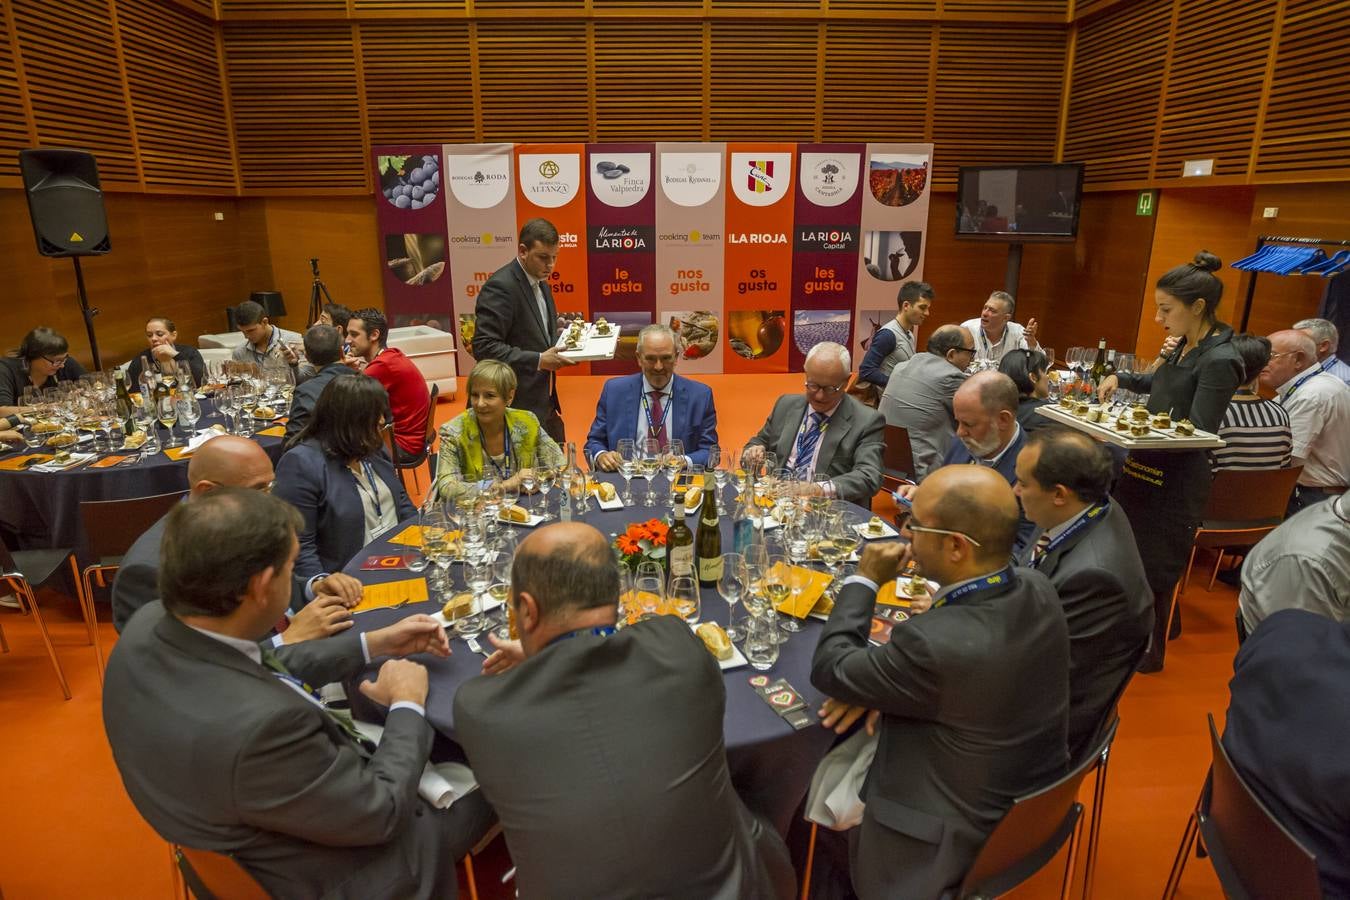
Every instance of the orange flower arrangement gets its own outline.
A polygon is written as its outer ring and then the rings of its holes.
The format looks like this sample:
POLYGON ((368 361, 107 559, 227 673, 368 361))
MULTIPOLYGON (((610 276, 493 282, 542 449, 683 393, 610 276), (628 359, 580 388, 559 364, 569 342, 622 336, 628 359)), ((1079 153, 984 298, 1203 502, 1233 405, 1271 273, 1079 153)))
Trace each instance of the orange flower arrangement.
POLYGON ((616 536, 613 545, 619 557, 620 562, 631 569, 635 569, 638 563, 647 560, 659 561, 664 560, 669 524, 656 518, 647 521, 630 524, 623 533, 616 536))

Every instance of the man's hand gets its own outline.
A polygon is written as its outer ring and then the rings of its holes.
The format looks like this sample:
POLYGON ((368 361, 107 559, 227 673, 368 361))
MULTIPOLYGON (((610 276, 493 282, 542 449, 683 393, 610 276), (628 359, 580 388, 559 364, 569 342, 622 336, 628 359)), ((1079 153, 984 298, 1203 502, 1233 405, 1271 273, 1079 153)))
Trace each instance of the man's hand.
POLYGON ((873 542, 867 545, 863 552, 857 568, 857 574, 870 580, 878 585, 882 585, 894 580, 908 546, 898 541, 889 541, 880 543, 873 542))
POLYGON ((411 702, 425 707, 428 690, 428 675, 425 667, 418 663, 404 660, 388 660, 380 667, 376 681, 363 681, 359 687, 362 694, 386 708, 397 702, 411 702))
POLYGON ((363 595, 363 585, 359 580, 351 576, 340 573, 333 573, 313 582, 312 589, 317 599, 320 596, 329 596, 338 598, 348 609, 361 603, 363 595))
POLYGON ((1038 321, 1034 318, 1030 318, 1024 328, 1024 334, 1029 348, 1036 349, 1040 346, 1037 338, 1038 328, 1038 321))
POLYGON ((339 597, 331 595, 323 595, 310 602, 293 617, 289 626, 281 634, 283 643, 292 644, 331 636, 349 628, 354 624, 351 612, 339 597))
POLYGON ((349 355, 344 355, 341 360, 342 364, 358 372, 362 371, 365 367, 367 363, 364 357, 349 355))
MULTIPOLYGON (((894 497, 912 501, 913 495, 917 490, 918 484, 901 484, 893 493, 894 497)), ((900 503, 897 498, 897 503, 906 513, 909 509, 908 504, 900 503)))
POLYGON ((745 447, 742 453, 742 465, 748 468, 758 465, 764 459, 765 448, 760 445, 753 445, 745 447))
POLYGON ((833 730, 837 734, 845 734, 861 716, 869 712, 866 707, 853 705, 828 697, 818 712, 823 727, 833 730))
POLYGON ((500 674, 514 667, 525 659, 523 648, 520 640, 511 640, 505 641, 498 639, 494 634, 488 633, 488 640, 497 649, 485 659, 482 668, 483 674, 500 674))
POLYGON ((1097 391, 1099 401, 1103 403, 1108 402, 1118 388, 1119 384, 1117 376, 1113 374, 1103 379, 1098 386, 1097 391))
POLYGON ((562 356, 560 348, 555 345, 540 354, 538 366, 539 370, 553 372, 568 366, 577 365, 575 361, 562 356))
POLYGON ((621 455, 615 451, 603 451, 595 456, 594 461, 594 465, 599 469, 606 472, 612 472, 617 471, 622 460, 621 455))
POLYGON ((443 658, 448 657, 451 651, 445 630, 438 621, 425 614, 416 614, 405 618, 390 626, 367 634, 367 648, 371 657, 386 656, 400 657, 425 652, 443 658))
POLYGON ((909 611, 911 615, 916 615, 921 614, 927 611, 932 607, 933 599, 930 593, 926 591, 918 595, 910 595, 910 602, 909 611))
POLYGON ((278 347, 282 357, 289 365, 294 366, 298 364, 299 360, 299 356, 293 347, 287 342, 283 340, 278 342, 278 347))

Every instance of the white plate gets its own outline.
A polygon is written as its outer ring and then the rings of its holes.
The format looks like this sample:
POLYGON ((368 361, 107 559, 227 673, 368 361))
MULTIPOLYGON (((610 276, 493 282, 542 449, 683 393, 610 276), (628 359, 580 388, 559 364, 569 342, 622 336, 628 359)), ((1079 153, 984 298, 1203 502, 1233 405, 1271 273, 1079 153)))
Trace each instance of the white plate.
POLYGON ((535 527, 544 521, 543 515, 529 514, 528 519, 524 522, 514 522, 499 515, 498 519, 499 523, 529 528, 535 527))
POLYGON ((868 523, 859 523, 853 526, 855 531, 865 540, 874 540, 894 537, 898 537, 898 533, 890 524, 883 521, 883 529, 880 533, 868 530, 868 523))
MULTIPOLYGON (((452 631, 454 630, 454 623, 446 617, 442 611, 438 610, 429 616, 446 628, 452 631)), ((494 611, 503 605, 503 601, 488 599, 482 606, 481 613, 489 613, 494 611)))
POLYGON ((601 500, 597 492, 591 491, 591 498, 598 506, 601 510, 620 510, 625 508, 622 500, 621 493, 616 493, 615 499, 608 501, 601 500))
MULTIPOLYGON (((733 652, 731 657, 725 660, 716 660, 723 671, 739 668, 748 665, 748 660, 736 645, 732 642, 731 647, 733 652)), ((690 625, 691 629, 696 631, 697 624, 690 625)), ((702 645, 702 640, 695 632, 695 636, 702 645)), ((705 652, 711 654, 704 645, 705 652)))

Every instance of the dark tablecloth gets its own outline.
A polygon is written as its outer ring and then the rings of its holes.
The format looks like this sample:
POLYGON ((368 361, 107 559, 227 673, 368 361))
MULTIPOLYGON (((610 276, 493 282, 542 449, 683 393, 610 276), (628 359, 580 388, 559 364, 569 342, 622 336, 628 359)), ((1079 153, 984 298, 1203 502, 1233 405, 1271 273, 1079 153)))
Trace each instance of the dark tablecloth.
MULTIPOLYGON (((724 727, 730 773, 738 792, 751 810, 770 819, 781 834, 786 834, 794 812, 804 797, 817 764, 834 742, 834 733, 815 725, 797 732, 757 695, 748 681, 756 671, 746 666, 724 672, 726 699, 724 727)), ((463 641, 453 636, 451 658, 417 657, 428 666, 430 682, 427 710, 428 721, 444 736, 454 739, 453 697, 460 683, 480 674, 483 657, 470 651, 463 641)), ((780 646, 780 658, 766 674, 785 679, 803 695, 813 716, 825 697, 810 684, 810 661, 823 625, 808 618, 802 630, 780 646)), ((346 568, 346 573, 371 584, 417 577, 406 570, 360 571, 367 556, 397 554, 404 549, 380 539, 361 551, 346 568)), ((661 508, 635 507, 616 511, 593 510, 583 518, 607 535, 620 532, 628 523, 658 517, 669 510, 661 508)), ((356 615, 357 631, 375 630, 413 613, 434 613, 439 607, 432 601, 397 609, 378 609, 356 615)), ((701 620, 728 623, 728 607, 713 588, 702 590, 701 620)), ((361 717, 382 719, 384 715, 349 685, 348 694, 361 717)), ((722 515, 723 547, 732 546, 731 516, 722 515)), ((871 512, 857 506, 851 510, 857 522, 867 521, 871 512)), ((397 535, 411 520, 393 529, 386 537, 397 535)), ((366 671, 372 677, 379 664, 377 660, 366 671)), ((557 493, 549 495, 556 515, 557 493)), ((522 538, 529 529, 514 525, 522 538)), ((744 609, 737 607, 737 616, 744 616, 744 609)))

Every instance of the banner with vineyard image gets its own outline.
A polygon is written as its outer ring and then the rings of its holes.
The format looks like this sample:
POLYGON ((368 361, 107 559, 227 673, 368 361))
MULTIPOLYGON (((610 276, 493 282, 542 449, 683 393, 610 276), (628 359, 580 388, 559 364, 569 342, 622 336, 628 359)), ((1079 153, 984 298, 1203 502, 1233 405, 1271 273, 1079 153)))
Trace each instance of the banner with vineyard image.
POLYGON ((377 187, 377 221, 385 298, 385 312, 390 326, 425 325, 453 332, 451 302, 454 292, 448 264, 444 193, 442 183, 440 147, 433 145, 408 145, 376 148, 373 157, 377 187))

